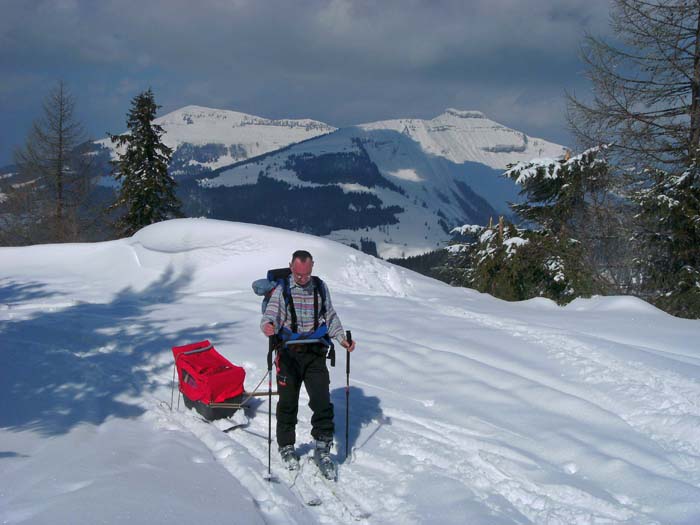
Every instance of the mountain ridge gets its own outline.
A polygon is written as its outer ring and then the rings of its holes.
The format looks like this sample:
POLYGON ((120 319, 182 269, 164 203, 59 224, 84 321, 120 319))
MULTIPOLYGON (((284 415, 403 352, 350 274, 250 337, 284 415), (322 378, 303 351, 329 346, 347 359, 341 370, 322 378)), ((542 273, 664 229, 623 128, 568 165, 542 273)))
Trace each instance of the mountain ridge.
POLYGON ((366 123, 358 126, 365 130, 391 129, 405 134, 415 140, 429 153, 446 158, 456 163, 468 161, 481 163, 496 169, 505 169, 508 164, 530 160, 535 157, 563 155, 565 150, 563 146, 514 130, 490 119, 480 111, 447 108, 443 113, 429 120, 421 119, 396 119, 366 123))
MULTIPOLYGON (((465 223, 486 224, 492 217, 511 214, 507 203, 519 201, 517 185, 501 177, 506 165, 540 156, 555 157, 565 154, 565 147, 516 131, 490 119, 480 111, 449 108, 432 119, 399 118, 337 128, 313 119, 270 119, 236 111, 188 105, 156 118, 155 123, 164 127, 163 142, 174 150, 168 171, 177 180, 186 215, 263 224, 326 236, 383 257, 402 257, 424 253, 444 246, 450 239, 450 230, 465 223)), ((99 185, 113 192, 116 186, 109 163, 118 153, 109 139, 96 140, 92 151, 101 174, 99 185)), ((9 181, 0 180, 0 193, 9 181)))
MULTIPOLYGON (((481 112, 451 110, 431 120, 401 119, 341 128, 331 133, 220 169, 201 178, 191 200, 206 204, 197 211, 206 216, 230 220, 255 221, 254 214, 269 205, 261 191, 257 196, 252 188, 261 183, 269 191, 294 193, 297 204, 283 209, 296 220, 300 214, 307 214, 307 221, 295 222, 295 229, 326 236, 353 246, 372 246, 369 252, 385 257, 401 257, 420 254, 442 247, 451 239, 450 229, 466 223, 485 224, 493 217, 509 214, 508 202, 518 201, 518 190, 514 183, 501 177, 503 171, 496 167, 534 155, 533 147, 545 148, 548 155, 564 154, 564 147, 527 137, 486 118, 481 112), (328 212, 332 217, 322 224, 306 209, 316 206, 320 197, 335 204, 328 212), (475 162, 470 158, 482 158, 483 162, 475 162), (476 132, 486 137, 471 137, 476 132), (228 203, 222 209, 221 200, 228 203)), ((284 227, 271 209, 264 214, 265 224, 284 227)))

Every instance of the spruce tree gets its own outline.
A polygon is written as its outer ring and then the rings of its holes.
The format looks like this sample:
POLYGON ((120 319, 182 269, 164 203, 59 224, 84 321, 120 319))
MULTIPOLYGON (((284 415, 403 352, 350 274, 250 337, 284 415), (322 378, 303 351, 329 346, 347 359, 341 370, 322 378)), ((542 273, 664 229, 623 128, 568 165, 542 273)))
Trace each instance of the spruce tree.
POLYGON ((648 294, 653 302, 665 310, 681 317, 700 318, 700 170, 696 160, 686 170, 677 175, 659 169, 654 174, 654 183, 637 191, 635 197, 641 209, 638 219, 640 228, 636 235, 639 245, 650 247, 640 251, 637 261, 643 270, 644 279, 641 290, 648 294))
POLYGON ((564 304, 579 296, 587 296, 594 292, 594 282, 583 264, 581 244, 571 239, 557 237, 545 230, 520 229, 505 221, 500 221, 498 225, 484 227, 468 225, 452 231, 469 232, 468 240, 463 240, 449 247, 448 262, 439 276, 451 284, 469 287, 505 300, 518 301, 538 297, 545 297, 564 304))
POLYGON ((623 202, 611 189, 609 166, 600 149, 594 148, 576 156, 555 161, 549 160, 520 163, 510 168, 505 174, 521 186, 521 194, 526 201, 511 206, 512 210, 530 224, 538 227, 543 242, 562 251, 551 255, 560 255, 566 260, 581 259, 575 266, 581 274, 579 281, 597 281, 596 289, 601 292, 611 290, 617 293, 626 291, 620 283, 629 281, 629 269, 619 268, 614 264, 623 257, 626 247, 618 242, 626 228, 620 219, 623 202))
POLYGON ((589 233, 597 221, 595 214, 596 205, 607 192, 608 165, 597 157, 598 151, 592 150, 578 156, 559 160, 543 159, 519 163, 509 168, 504 175, 519 184, 524 201, 519 204, 511 204, 511 209, 524 220, 525 228, 519 228, 501 219, 496 227, 465 226, 452 231, 464 237, 458 245, 452 246, 446 272, 452 284, 468 286, 506 300, 522 300, 540 296, 549 298, 563 304, 579 296, 587 296, 603 290, 602 279, 596 274, 595 259, 590 255, 596 248, 596 238, 589 233))
POLYGON ((122 183, 118 198, 112 207, 124 211, 117 224, 120 235, 129 236, 145 226, 168 219, 182 216, 180 202, 175 194, 176 183, 168 173, 168 165, 173 151, 160 141, 164 132, 161 126, 153 123, 159 106, 155 104, 154 93, 150 89, 134 97, 127 119, 128 132, 121 135, 110 135, 112 142, 125 149, 113 163, 113 176, 122 183))

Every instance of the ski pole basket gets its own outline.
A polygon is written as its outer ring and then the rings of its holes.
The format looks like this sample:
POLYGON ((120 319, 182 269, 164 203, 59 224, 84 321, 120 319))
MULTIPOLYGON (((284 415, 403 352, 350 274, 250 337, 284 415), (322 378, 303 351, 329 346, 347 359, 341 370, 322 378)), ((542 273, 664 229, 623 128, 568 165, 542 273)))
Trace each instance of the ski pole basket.
POLYGON ((208 420, 214 420, 232 416, 238 408, 241 408, 245 393, 244 389, 245 369, 233 364, 216 351, 209 340, 172 348, 178 377, 179 390, 182 394, 186 408, 195 408, 200 415, 208 420))

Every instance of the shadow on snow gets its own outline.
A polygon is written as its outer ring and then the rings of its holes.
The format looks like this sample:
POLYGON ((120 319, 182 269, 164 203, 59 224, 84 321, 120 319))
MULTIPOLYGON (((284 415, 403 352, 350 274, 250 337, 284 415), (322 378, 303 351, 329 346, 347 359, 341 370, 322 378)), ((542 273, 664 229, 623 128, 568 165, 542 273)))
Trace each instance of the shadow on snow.
MULTIPOLYGON (((189 326, 174 332, 165 319, 154 318, 150 315, 158 305, 176 302, 179 291, 190 283, 192 272, 185 270, 178 276, 169 267, 158 280, 140 292, 127 287, 117 293, 111 302, 103 304, 80 303, 54 311, 46 311, 46 305, 35 305, 41 310, 28 319, 0 321, 0 334, 2 362, 0 369, 0 427, 11 431, 32 430, 45 435, 56 435, 68 432, 75 426, 82 423, 99 424, 109 417, 132 418, 144 413, 144 409, 128 400, 170 384, 172 359, 158 360, 157 356, 177 344, 215 338, 218 334, 231 330, 235 323, 221 323, 216 326, 189 326)), ((0 299, 12 308, 13 303, 41 300, 51 296, 37 283, 11 283, 0 286, 0 299)))
POLYGON ((331 397, 335 410, 335 435, 338 446, 337 454, 339 463, 345 463, 346 451, 361 448, 368 442, 383 425, 391 425, 391 419, 383 415, 380 403, 380 398, 373 396, 367 396, 361 388, 350 386, 349 391, 349 425, 346 442, 346 393, 345 387, 335 389, 331 391, 331 397), (376 424, 376 428, 360 439, 361 430, 371 424, 376 424))

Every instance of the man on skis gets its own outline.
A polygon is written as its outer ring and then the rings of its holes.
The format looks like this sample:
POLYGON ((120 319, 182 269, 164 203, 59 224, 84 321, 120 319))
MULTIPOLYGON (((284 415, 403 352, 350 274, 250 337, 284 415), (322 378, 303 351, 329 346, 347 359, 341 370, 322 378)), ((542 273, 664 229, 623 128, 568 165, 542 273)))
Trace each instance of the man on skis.
POLYGON ((283 463, 291 470, 299 469, 299 457, 294 448, 299 396, 301 384, 305 385, 309 398, 309 405, 313 414, 311 420, 312 427, 311 434, 315 441, 314 459, 322 473, 327 479, 336 479, 336 466, 330 455, 334 432, 334 412, 330 397, 330 378, 325 359, 333 338, 351 353, 355 347, 355 342, 346 341, 344 329, 331 301, 327 285, 312 274, 314 262, 310 252, 300 250, 293 253, 289 267, 291 272, 284 285, 275 288, 264 311, 260 327, 267 337, 277 336, 280 342, 275 360, 279 398, 276 411, 276 439, 283 463), (319 341, 306 344, 309 339, 319 341))

